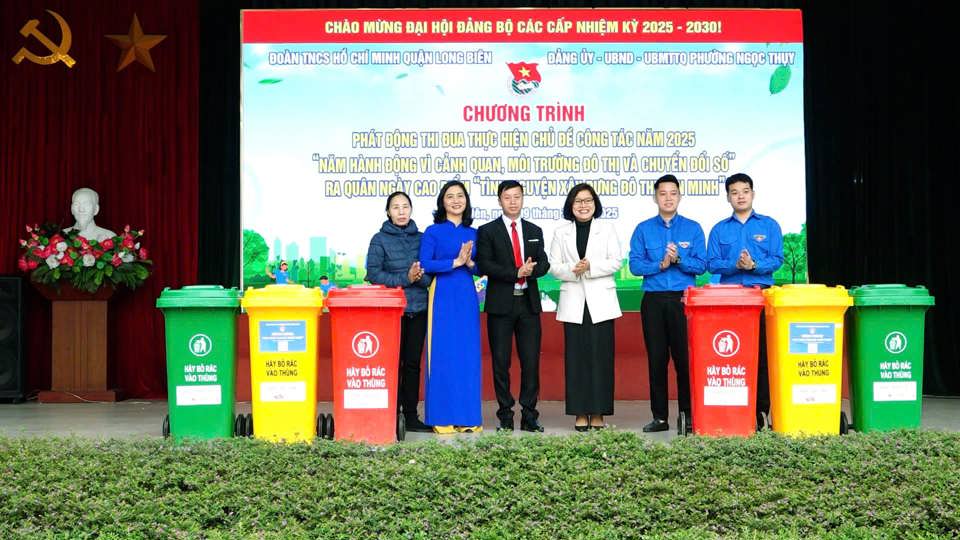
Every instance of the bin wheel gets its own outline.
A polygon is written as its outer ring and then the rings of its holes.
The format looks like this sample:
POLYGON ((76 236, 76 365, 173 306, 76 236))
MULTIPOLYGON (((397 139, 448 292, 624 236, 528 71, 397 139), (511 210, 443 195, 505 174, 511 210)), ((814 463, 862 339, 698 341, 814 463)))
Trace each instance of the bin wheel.
POLYGON ((254 434, 254 426, 252 413, 245 414, 245 436, 250 437, 254 434))
POLYGON ((848 422, 847 417, 845 412, 841 411, 840 416, 840 434, 845 435, 849 433, 850 426, 848 422))
POLYGON ((165 415, 162 424, 162 436, 167 439, 170 435, 170 422, 169 415, 165 415))
POLYGON ((333 414, 329 414, 325 416, 327 417, 326 424, 326 428, 325 432, 327 440, 333 440, 335 432, 335 427, 333 414))
POLYGON ((685 412, 681 411, 679 414, 677 421, 677 434, 680 436, 686 436, 690 432, 688 423, 689 423, 687 416, 685 412))
POLYGON ((404 441, 406 434, 406 425, 405 416, 402 414, 397 414, 397 441, 404 441))
POLYGON ((246 436, 245 419, 243 414, 238 414, 235 419, 234 426, 234 437, 242 437, 246 436))
POLYGON ((318 414, 316 421, 316 437, 321 439, 325 438, 325 414, 318 414))

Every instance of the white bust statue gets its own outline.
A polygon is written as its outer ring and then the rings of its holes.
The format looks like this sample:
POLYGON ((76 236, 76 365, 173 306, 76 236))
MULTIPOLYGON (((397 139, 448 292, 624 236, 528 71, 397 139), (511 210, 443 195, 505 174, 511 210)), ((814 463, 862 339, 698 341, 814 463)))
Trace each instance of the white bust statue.
POLYGON ((76 220, 76 224, 65 231, 77 230, 79 235, 89 240, 95 240, 99 242, 117 235, 114 232, 96 225, 94 218, 99 212, 99 198, 97 192, 89 188, 80 188, 75 191, 72 196, 71 212, 76 220))

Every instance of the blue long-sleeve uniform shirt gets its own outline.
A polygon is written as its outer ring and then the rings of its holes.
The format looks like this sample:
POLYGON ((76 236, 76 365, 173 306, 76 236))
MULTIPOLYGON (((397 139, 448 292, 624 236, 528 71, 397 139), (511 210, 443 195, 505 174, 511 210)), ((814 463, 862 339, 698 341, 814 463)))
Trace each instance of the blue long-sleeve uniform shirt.
POLYGON ((629 265, 631 273, 643 277, 643 290, 649 292, 672 291, 681 291, 695 284, 695 277, 706 270, 706 257, 704 233, 701 226, 695 221, 677 214, 670 220, 669 227, 659 214, 638 224, 631 238, 630 244, 629 265), (670 242, 675 243, 680 260, 678 264, 671 264, 666 270, 660 270, 659 265, 663 258, 670 242))
POLYGON ((753 212, 745 222, 741 223, 734 215, 717 223, 710 232, 707 251, 707 268, 710 273, 720 275, 720 282, 749 286, 758 285, 766 287, 774 285, 773 274, 783 263, 783 248, 782 233, 779 225, 773 218, 753 212), (757 266, 752 270, 741 270, 735 266, 743 248, 747 250, 757 266))

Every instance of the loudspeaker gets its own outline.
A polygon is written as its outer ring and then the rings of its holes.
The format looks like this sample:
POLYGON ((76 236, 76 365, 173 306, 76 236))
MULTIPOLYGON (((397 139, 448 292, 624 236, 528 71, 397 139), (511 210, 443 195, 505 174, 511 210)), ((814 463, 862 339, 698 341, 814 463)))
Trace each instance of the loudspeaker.
POLYGON ((20 277, 10 276, 0 276, 0 399, 23 400, 25 395, 25 365, 22 344, 22 281, 20 277))

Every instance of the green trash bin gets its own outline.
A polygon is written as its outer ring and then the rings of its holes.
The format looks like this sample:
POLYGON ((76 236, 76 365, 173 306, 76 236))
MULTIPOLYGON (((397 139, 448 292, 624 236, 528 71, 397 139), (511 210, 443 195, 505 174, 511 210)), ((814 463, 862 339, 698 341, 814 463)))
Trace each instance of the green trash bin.
POLYGON ((225 288, 221 286, 197 285, 175 289, 165 288, 155 304, 164 313, 165 323, 169 414, 164 420, 162 429, 164 437, 172 435, 178 441, 186 437, 207 439, 246 434, 244 417, 234 417, 237 312, 240 304, 240 292, 235 288, 225 288))
POLYGON ((855 302, 847 315, 851 396, 852 428, 862 432, 884 430, 915 428, 920 427, 924 345, 924 320, 926 311, 935 303, 924 286, 910 287, 900 284, 876 284, 852 288, 849 292, 855 302))

